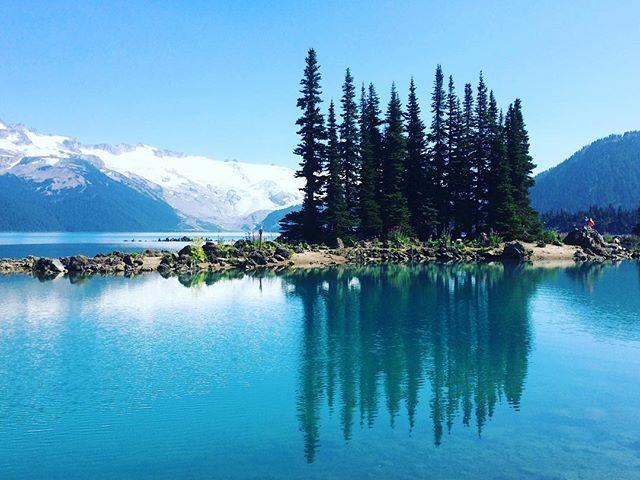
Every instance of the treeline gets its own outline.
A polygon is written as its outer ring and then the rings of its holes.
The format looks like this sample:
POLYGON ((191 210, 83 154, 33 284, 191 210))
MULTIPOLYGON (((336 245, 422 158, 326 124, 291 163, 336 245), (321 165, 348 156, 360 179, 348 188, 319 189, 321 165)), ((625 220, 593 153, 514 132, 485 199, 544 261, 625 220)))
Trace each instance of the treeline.
POLYGON ((592 218, 596 223, 596 229, 602 233, 619 234, 632 234, 640 235, 640 208, 632 210, 617 208, 610 205, 606 207, 591 206, 587 211, 569 212, 563 210, 555 212, 550 212, 542 214, 542 220, 547 228, 563 232, 568 232, 575 227, 584 225, 584 218, 592 218))
POLYGON ((519 98, 510 104, 505 114, 499 109, 493 92, 488 90, 481 73, 474 93, 471 84, 465 84, 462 100, 458 98, 452 76, 446 84, 441 67, 437 65, 430 107, 432 118, 428 131, 422 120, 415 82, 411 79, 406 109, 402 104, 394 84, 391 89, 390 99, 383 119, 379 97, 373 84, 361 86, 359 100, 350 70, 346 70, 338 116, 333 100, 329 105, 326 124, 321 109, 321 76, 315 50, 311 49, 308 54, 297 105, 303 112, 297 123, 300 142, 294 152, 301 160, 297 176, 305 179, 304 196, 301 210, 287 214, 281 222, 282 235, 291 241, 332 242, 337 238, 385 238, 398 233, 423 239, 439 236, 477 235, 493 231, 506 238, 530 239, 538 235, 542 227, 537 214, 530 206, 529 189, 533 184, 532 171, 535 166, 529 153, 529 142, 519 98))

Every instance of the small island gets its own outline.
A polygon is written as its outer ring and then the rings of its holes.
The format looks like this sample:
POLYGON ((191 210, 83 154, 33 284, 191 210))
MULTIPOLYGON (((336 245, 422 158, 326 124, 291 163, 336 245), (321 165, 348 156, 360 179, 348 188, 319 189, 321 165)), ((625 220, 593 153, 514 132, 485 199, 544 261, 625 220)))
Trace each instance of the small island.
POLYGON ((347 246, 339 239, 335 247, 302 243, 290 244, 281 242, 244 239, 232 243, 196 241, 176 252, 161 250, 148 250, 138 253, 111 252, 90 257, 80 255, 58 258, 27 257, 22 259, 0 259, 0 274, 27 273, 42 279, 52 279, 62 275, 76 276, 99 275, 135 275, 151 272, 158 272, 165 275, 235 270, 249 272, 267 269, 280 270, 295 268, 318 268, 349 264, 362 265, 389 263, 401 264, 440 263, 472 263, 505 261, 530 262, 536 264, 564 264, 578 262, 600 262, 630 259, 640 260, 640 242, 634 237, 612 238, 610 242, 594 230, 586 227, 572 231, 561 241, 554 239, 549 243, 539 241, 535 243, 514 241, 506 243, 496 239, 483 242, 472 240, 454 242, 447 238, 424 242, 413 240, 400 242, 396 240, 356 242, 347 246))

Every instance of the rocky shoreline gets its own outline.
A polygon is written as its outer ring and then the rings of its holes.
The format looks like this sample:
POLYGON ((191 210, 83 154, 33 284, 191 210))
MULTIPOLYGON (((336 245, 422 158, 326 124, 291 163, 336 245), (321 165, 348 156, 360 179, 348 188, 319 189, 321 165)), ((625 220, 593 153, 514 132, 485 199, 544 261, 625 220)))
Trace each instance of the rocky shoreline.
POLYGON ((441 262, 472 263, 498 261, 544 262, 548 260, 581 262, 592 261, 598 262, 628 259, 640 260, 640 250, 626 248, 618 242, 607 243, 602 236, 593 230, 577 229, 566 237, 564 245, 529 244, 514 242, 492 246, 472 246, 467 244, 441 241, 403 245, 391 245, 380 242, 366 242, 347 247, 330 248, 325 246, 287 245, 269 241, 262 243, 240 239, 233 244, 207 242, 202 245, 189 245, 176 252, 149 249, 139 253, 114 252, 106 254, 99 254, 92 258, 80 255, 60 258, 47 258, 29 257, 21 259, 0 259, 0 274, 27 273, 42 279, 53 278, 62 275, 79 276, 98 275, 136 275, 149 272, 158 272, 162 274, 176 274, 226 271, 230 270, 249 271, 264 269, 280 270, 290 268, 328 267, 343 264, 356 264, 361 265, 387 263, 409 264, 414 263, 441 262))

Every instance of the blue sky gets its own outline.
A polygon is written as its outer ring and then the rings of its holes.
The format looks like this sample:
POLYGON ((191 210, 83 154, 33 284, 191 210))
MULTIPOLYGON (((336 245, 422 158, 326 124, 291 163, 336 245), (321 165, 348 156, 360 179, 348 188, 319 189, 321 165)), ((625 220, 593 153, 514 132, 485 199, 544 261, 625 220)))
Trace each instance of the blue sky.
POLYGON ((179 1, 0 1, 0 120, 27 124, 45 132, 71 135, 86 143, 141 143, 218 158, 296 166, 295 101, 307 48, 316 47, 322 67, 325 100, 338 99, 345 67, 350 66, 357 82, 374 82, 385 101, 394 80, 404 99, 410 75, 415 77, 425 111, 437 62, 442 64, 446 74, 452 74, 460 90, 465 81, 476 82, 480 69, 503 107, 518 95, 523 101, 534 157, 541 170, 561 161, 578 148, 602 136, 640 128, 640 1, 595 1, 401 1, 179 1))

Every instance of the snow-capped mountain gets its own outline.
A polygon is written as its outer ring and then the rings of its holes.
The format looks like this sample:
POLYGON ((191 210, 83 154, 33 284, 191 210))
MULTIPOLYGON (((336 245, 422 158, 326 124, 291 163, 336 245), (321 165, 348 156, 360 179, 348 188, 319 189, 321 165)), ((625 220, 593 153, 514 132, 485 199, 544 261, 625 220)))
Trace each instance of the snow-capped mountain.
POLYGON ((300 203, 300 181, 294 177, 293 170, 281 166, 248 164, 231 161, 218 161, 206 157, 172 152, 145 145, 83 145, 71 137, 43 134, 25 126, 0 122, 0 176, 12 175, 27 182, 41 194, 54 198, 69 191, 81 192, 90 185, 85 169, 78 166, 83 163, 109 178, 101 180, 103 185, 110 184, 108 179, 155 201, 168 204, 177 214, 183 226, 210 228, 215 225, 228 230, 250 227, 261 221, 271 212, 300 203))

